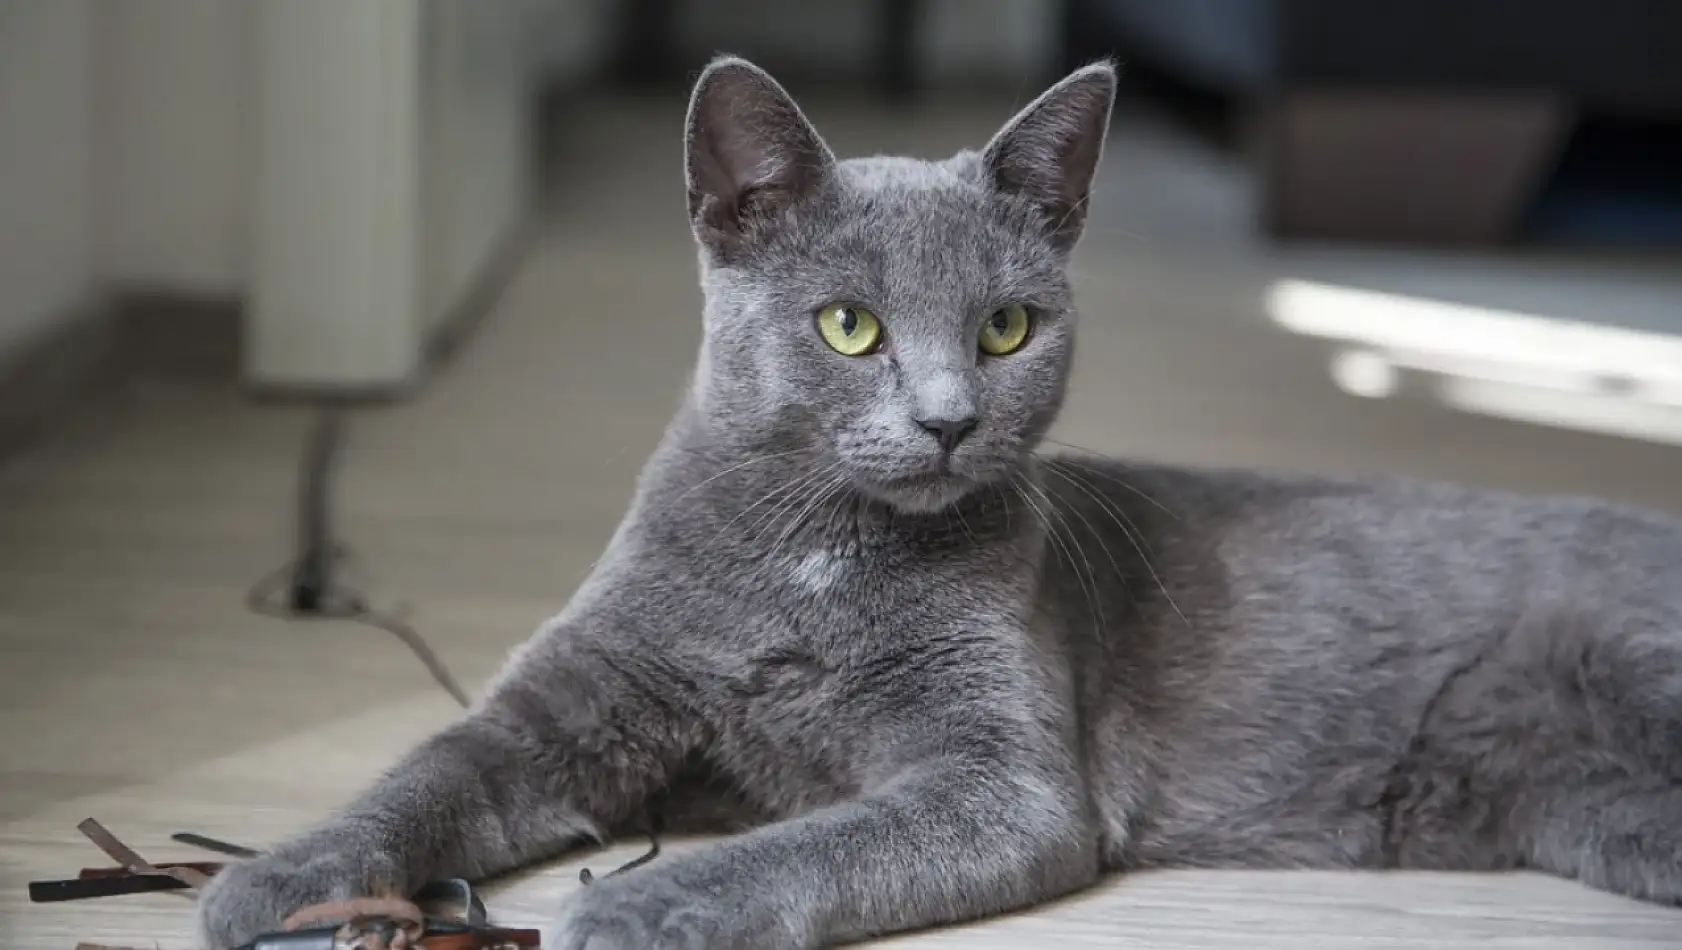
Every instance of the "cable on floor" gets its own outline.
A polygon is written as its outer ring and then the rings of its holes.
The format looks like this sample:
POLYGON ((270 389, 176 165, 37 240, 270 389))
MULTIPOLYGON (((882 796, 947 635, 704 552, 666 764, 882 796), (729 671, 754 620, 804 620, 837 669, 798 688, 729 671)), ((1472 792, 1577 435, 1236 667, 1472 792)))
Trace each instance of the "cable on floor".
MULTIPOLYGON (((362 593, 335 580, 351 557, 343 544, 333 541, 328 491, 332 467, 343 429, 337 408, 323 405, 303 459, 300 481, 298 557, 258 581, 247 593, 246 604, 253 613, 285 620, 346 620, 371 626, 393 634, 421 661, 436 682, 464 708, 472 704, 466 692, 417 630, 397 615, 372 608, 362 593)), ((661 852, 662 820, 658 804, 650 803, 648 821, 649 851, 603 877, 625 873, 654 860, 661 852)), ((580 871, 581 883, 590 884, 598 879, 587 868, 580 871)))
MULTIPOLYGON (((396 615, 369 607, 362 593, 348 587, 328 586, 314 609, 307 611, 298 611, 288 594, 292 591, 288 581, 298 570, 295 562, 274 571, 251 588, 246 599, 247 606, 253 613, 289 621, 314 620, 340 620, 356 622, 388 632, 396 637, 416 656, 439 686, 464 708, 470 706, 471 701, 466 692, 420 633, 411 625, 396 615)), ((341 549, 333 551, 332 563, 341 563, 348 559, 341 549)))
POLYGON ((322 405, 302 462, 300 476, 298 555, 293 561, 262 578, 248 592, 245 603, 254 613, 285 620, 344 620, 363 624, 391 633, 415 655, 440 686, 463 708, 471 705, 468 695, 418 630, 395 614, 374 609, 362 593, 335 580, 349 555, 344 546, 332 540, 330 507, 328 501, 332 465, 341 442, 342 424, 337 407, 322 405))

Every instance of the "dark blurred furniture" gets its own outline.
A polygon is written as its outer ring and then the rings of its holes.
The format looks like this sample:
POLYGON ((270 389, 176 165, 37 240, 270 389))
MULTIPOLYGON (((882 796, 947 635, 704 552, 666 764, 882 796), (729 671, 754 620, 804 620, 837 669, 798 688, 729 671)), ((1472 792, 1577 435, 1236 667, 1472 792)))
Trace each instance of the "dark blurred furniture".
MULTIPOLYGON (((617 80, 633 86, 664 85, 686 80, 700 64, 686 62, 678 37, 681 0, 621 0, 617 8, 616 43, 612 66, 617 80)), ((891 102, 904 102, 913 97, 917 86, 917 53, 924 8, 922 0, 870 0, 869 7, 874 17, 873 30, 878 84, 883 95, 891 102)))
POLYGON ((1065 0, 1064 48, 1071 63, 1109 53, 1232 104, 1256 134, 1263 166, 1263 223, 1278 237, 1490 243, 1514 239, 1584 117, 1638 125, 1682 122, 1682 0, 1412 0, 1382 3, 1346 0, 1065 0))

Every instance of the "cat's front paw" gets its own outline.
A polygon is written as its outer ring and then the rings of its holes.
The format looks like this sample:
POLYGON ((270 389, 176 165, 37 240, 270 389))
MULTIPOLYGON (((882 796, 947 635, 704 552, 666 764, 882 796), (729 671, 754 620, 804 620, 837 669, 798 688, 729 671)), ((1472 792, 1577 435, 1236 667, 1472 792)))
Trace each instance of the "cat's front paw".
POLYGON ((198 901, 199 932, 206 946, 220 950, 241 946, 260 935, 280 931, 282 922, 295 911, 314 904, 372 895, 374 891, 363 863, 343 853, 302 851, 294 853, 275 853, 225 867, 205 887, 198 901))
POLYGON ((734 893, 731 887, 717 887, 661 868, 619 878, 603 879, 583 888, 568 900, 558 925, 544 940, 545 950, 801 950, 806 944, 766 909, 760 895, 734 893))

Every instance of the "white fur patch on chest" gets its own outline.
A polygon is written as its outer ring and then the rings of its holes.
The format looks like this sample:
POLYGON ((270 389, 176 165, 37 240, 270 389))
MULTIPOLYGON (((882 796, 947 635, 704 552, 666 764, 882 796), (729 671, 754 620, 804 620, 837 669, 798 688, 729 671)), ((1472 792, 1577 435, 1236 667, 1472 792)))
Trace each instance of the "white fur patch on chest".
POLYGON ((795 584, 812 593, 820 593, 840 584, 853 569, 853 559, 845 554, 829 549, 817 549, 808 553, 792 564, 790 574, 795 584))

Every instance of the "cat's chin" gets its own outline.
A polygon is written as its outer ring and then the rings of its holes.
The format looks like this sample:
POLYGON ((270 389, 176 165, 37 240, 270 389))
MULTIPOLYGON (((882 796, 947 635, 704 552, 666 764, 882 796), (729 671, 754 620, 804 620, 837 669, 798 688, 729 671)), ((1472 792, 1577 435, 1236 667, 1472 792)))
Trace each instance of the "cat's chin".
POLYGON ((934 514, 951 507, 975 490, 976 485, 971 479, 951 474, 927 474, 887 480, 869 480, 860 486, 865 493, 894 508, 909 514, 934 514))

